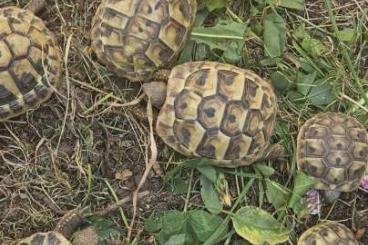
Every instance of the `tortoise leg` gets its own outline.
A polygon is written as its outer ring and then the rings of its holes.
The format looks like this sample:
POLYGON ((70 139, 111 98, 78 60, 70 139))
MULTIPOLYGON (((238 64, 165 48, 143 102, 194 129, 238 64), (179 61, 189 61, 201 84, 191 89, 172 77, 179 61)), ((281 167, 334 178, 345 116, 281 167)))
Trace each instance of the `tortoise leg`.
POLYGON ((24 7, 27 11, 28 10, 34 13, 35 14, 36 14, 42 10, 46 5, 46 0, 32 0, 24 7))
POLYGON ((285 149, 283 145, 279 144, 270 144, 265 150, 262 157, 260 158, 263 160, 273 160, 282 159, 286 157, 285 149))

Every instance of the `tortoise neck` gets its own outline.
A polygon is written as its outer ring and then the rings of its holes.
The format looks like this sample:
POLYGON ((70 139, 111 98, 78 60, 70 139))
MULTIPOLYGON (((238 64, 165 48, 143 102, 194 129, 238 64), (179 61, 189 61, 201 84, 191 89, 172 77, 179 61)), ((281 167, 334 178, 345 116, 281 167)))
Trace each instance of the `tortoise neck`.
POLYGON ((23 8, 34 13, 35 14, 39 13, 46 5, 46 0, 30 0, 30 2, 23 8))
POLYGON ((171 71, 167 69, 162 69, 160 70, 159 70, 153 74, 152 81, 154 81, 167 82, 169 78, 171 71))
POLYGON ((75 209, 68 212, 60 219, 55 228, 54 231, 56 231, 63 235, 65 238, 69 239, 77 228, 84 224, 84 221, 82 215, 82 211, 79 209, 75 209))

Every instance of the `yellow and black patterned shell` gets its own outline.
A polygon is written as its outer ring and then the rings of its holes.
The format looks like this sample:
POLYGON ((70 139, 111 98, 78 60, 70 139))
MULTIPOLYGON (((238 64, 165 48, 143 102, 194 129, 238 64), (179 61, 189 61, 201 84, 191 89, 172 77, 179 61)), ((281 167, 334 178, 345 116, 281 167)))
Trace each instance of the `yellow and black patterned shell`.
POLYGON ((195 0, 103 0, 99 7, 93 20, 91 33, 92 47, 100 61, 104 64, 117 75, 135 81, 140 81, 149 80, 150 76, 159 68, 168 66, 173 62, 183 48, 188 37, 195 18, 197 5, 195 0))
POLYGON ((215 164, 222 166, 229 167, 248 165, 260 158, 269 144, 269 139, 273 131, 277 108, 277 100, 271 85, 253 72, 230 65, 214 62, 190 62, 173 67, 168 82, 166 100, 158 115, 156 129, 158 134, 164 142, 179 152, 187 156, 206 157, 214 160, 215 164))
POLYGON ((54 231, 49 231, 51 232, 39 232, 32 235, 24 239, 17 243, 17 245, 71 245, 71 244, 63 235, 59 233, 54 231))
POLYGON ((298 245, 354 245, 358 245, 358 242, 351 231, 347 227, 342 224, 335 222, 324 222, 314 226, 310 228, 302 234, 298 241, 298 245))
POLYGON ((57 87, 60 81, 61 63, 61 55, 53 35, 46 27, 42 20, 35 16, 32 12, 15 7, 8 7, 0 9, 0 121, 19 115, 30 109, 34 109, 41 103, 47 100, 51 95, 53 91, 53 87, 57 87))
POLYGON ((364 175, 368 162, 368 137, 367 132, 363 125, 354 118, 345 114, 328 112, 319 114, 305 122, 301 128, 298 136, 297 145, 297 162, 298 168, 315 177, 317 182, 315 186, 316 189, 349 192, 354 190, 358 187, 361 180, 364 175))

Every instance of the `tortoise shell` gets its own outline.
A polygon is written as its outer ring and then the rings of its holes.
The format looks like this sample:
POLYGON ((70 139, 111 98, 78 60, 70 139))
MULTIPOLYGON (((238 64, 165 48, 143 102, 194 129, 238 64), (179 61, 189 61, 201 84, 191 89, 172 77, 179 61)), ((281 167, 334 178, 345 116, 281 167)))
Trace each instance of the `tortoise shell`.
POLYGON ((358 187, 367 167, 368 159, 368 137, 367 132, 363 125, 354 118, 345 114, 328 112, 317 115, 306 121, 299 131, 297 142, 297 167, 317 179, 316 180, 315 189, 349 192, 354 190, 358 187))
POLYGON ((167 66, 173 62, 183 48, 188 37, 195 18, 197 5, 195 0, 103 0, 98 9, 92 23, 91 40, 92 38, 92 48, 100 61, 104 64, 117 75, 134 81, 145 80, 149 79, 158 68, 167 66))
POLYGON ((58 86, 60 80, 61 66, 61 54, 57 46, 56 40, 53 35, 46 27, 43 21, 34 15, 32 12, 15 7, 8 7, 0 9, 0 122, 35 108, 41 103, 45 101, 51 96, 54 87, 58 86))
POLYGON ((297 245, 336 245, 340 244, 349 245, 358 245, 358 242, 354 236, 353 232, 344 225, 336 222, 332 222, 328 221, 330 222, 325 222, 314 226, 310 228, 302 234, 298 241, 297 245))
POLYGON ((189 62, 173 68, 168 80, 166 100, 158 115, 156 129, 158 134, 163 140, 167 144, 177 151, 187 156, 204 157, 214 160, 215 164, 226 167, 232 167, 244 165, 248 165, 262 157, 272 134, 277 110, 277 100, 271 85, 252 71, 239 68, 231 65, 214 62, 189 62))
POLYGON ((71 244, 63 235, 58 232, 54 231, 49 231, 51 232, 39 232, 32 235, 24 239, 17 243, 17 245, 71 245, 71 244))

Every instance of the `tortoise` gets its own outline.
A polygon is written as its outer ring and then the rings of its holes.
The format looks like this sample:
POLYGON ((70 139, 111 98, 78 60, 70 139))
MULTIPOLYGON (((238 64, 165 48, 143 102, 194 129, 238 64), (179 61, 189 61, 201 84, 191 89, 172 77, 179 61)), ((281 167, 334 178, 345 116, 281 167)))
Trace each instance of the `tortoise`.
POLYGON ((368 162, 368 135, 364 126, 355 118, 342 113, 327 112, 318 114, 306 121, 299 131, 297 142, 297 164, 298 168, 315 178, 316 182, 314 188, 320 190, 324 190, 328 200, 333 201, 338 197, 340 192, 351 192, 357 189, 364 175, 368 162))
POLYGON ((283 147, 279 144, 270 144, 270 138, 273 132, 277 110, 277 99, 270 83, 259 76, 253 71, 244 69, 228 64, 209 61, 188 62, 175 66, 171 71, 161 70, 155 74, 153 80, 143 84, 144 91, 155 107, 160 108, 156 122, 156 131, 165 143, 178 152, 189 157, 204 157, 212 160, 214 165, 226 167, 235 167, 249 165, 256 161, 263 159, 274 159, 283 155, 283 147))
POLYGON ((189 36, 192 27, 194 23, 197 7, 196 0, 103 0, 97 10, 92 22, 91 37, 91 46, 99 61, 105 65, 118 76, 134 81, 145 81, 150 79, 155 71, 162 67, 166 67, 173 63, 181 52, 189 36))
POLYGON ((116 241, 113 237, 106 236, 106 227, 100 227, 100 225, 95 226, 95 225, 89 223, 85 218, 90 215, 83 214, 84 209, 77 208, 70 211, 65 214, 58 222, 54 230, 49 231, 45 232, 37 232, 23 239, 16 243, 16 245, 85 245, 96 245, 100 242, 108 244, 121 244, 116 241), (83 228, 78 231, 76 230, 79 228, 83 228), (71 237, 73 238, 71 243, 71 237))
POLYGON ((61 71, 61 53, 59 49, 55 38, 52 32, 46 27, 44 22, 33 13, 41 10, 45 3, 44 0, 33 0, 23 9, 16 7, 8 7, 0 8, 0 121, 4 121, 36 108, 42 103, 49 99, 55 89, 59 86, 61 71))
POLYGON ((316 225, 310 228, 303 233, 299 239, 297 245, 335 245, 339 244, 350 245, 358 245, 358 242, 355 237, 352 231, 344 225, 337 222, 329 221, 324 222, 316 225))

